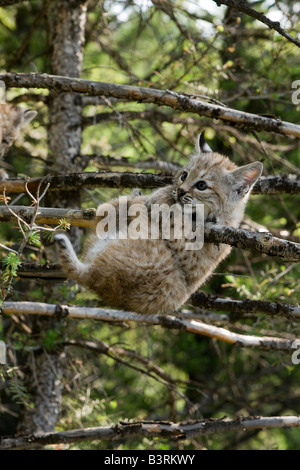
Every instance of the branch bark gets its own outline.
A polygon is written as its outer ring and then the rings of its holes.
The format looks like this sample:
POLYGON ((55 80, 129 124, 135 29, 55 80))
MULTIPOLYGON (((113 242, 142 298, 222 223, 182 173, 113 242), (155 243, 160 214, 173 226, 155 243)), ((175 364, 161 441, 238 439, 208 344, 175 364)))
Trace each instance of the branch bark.
POLYGON ((235 228, 222 225, 208 223, 205 227, 205 241, 216 243, 224 243, 236 247, 248 250, 252 250, 267 254, 270 256, 276 256, 295 259, 300 259, 300 244, 275 237, 269 232, 253 232, 241 229, 235 229, 235 228))
POLYGON ((223 328, 210 325, 194 320, 187 320, 169 315, 153 315, 145 316, 130 312, 109 309, 91 308, 33 302, 4 302, 0 309, 3 315, 39 315, 46 316, 58 319, 69 318, 97 320, 115 322, 133 321, 139 323, 150 325, 159 325, 163 327, 174 329, 179 329, 187 332, 212 338, 242 347, 263 349, 270 350, 293 351, 296 338, 288 339, 266 336, 259 336, 245 335, 233 332, 223 328))
POLYGON ((238 11, 246 14, 256 19, 270 28, 275 30, 289 41, 294 44, 298 47, 300 47, 300 42, 285 31, 281 26, 279 22, 275 22, 271 20, 261 12, 258 12, 252 8, 243 0, 214 0, 218 6, 223 5, 233 8, 238 11))
MULTIPOLYGON (((136 188, 153 189, 173 183, 173 177, 169 175, 165 175, 150 173, 116 172, 107 171, 96 172, 73 173, 58 175, 50 175, 43 179, 45 183, 50 183, 49 191, 77 191, 82 188, 110 187, 111 188, 136 188)), ((281 194, 300 194, 300 175, 277 175, 273 176, 261 177, 256 183, 252 191, 252 194, 276 195, 281 194)), ((32 192, 36 191, 43 178, 31 178, 27 180, 15 178, 0 182, 0 195, 5 189, 7 193, 21 193, 26 191, 25 185, 27 181, 29 190, 32 192)))
MULTIPOLYGON (((243 249, 256 251, 271 256, 276 256, 298 260, 300 259, 300 244, 276 237, 269 232, 252 232, 247 230, 234 228, 229 226, 207 223, 205 226, 204 238, 206 242, 218 244, 222 243, 243 249)), ((64 219, 74 227, 87 227, 93 229, 100 220, 96 213, 96 209, 88 209, 82 210, 58 208, 40 208, 35 220, 37 224, 59 225, 61 219, 64 219)), ((10 206, 14 213, 11 213, 8 208, 4 206, 0 206, 0 222, 7 222, 15 220, 15 214, 29 224, 34 214, 34 208, 25 206, 10 206)))
POLYGON ((140 438, 152 438, 184 440, 203 435, 216 434, 233 431, 238 432, 259 429, 286 428, 300 427, 300 416, 272 416, 270 417, 254 417, 230 419, 225 418, 219 419, 209 419, 179 423, 155 421, 143 421, 121 422, 116 425, 72 430, 57 432, 51 432, 20 436, 11 438, 2 438, 0 446, 0 450, 17 450, 34 448, 41 446, 59 444, 68 444, 86 441, 111 440, 118 440, 140 438))
POLYGON ((233 315, 237 314, 242 315, 246 313, 260 313, 285 317, 289 319, 294 318, 300 318, 300 307, 289 304, 285 304, 278 302, 261 301, 245 299, 247 300, 239 300, 222 298, 199 291, 192 295, 189 303, 194 306, 210 310, 230 312, 233 315))
POLYGON ((219 119, 240 125, 245 128, 277 133, 300 138, 300 126, 295 124, 283 121, 279 118, 272 118, 244 112, 195 99, 188 95, 167 90, 163 90, 141 87, 102 82, 98 82, 75 78, 53 75, 33 73, 5 73, 0 75, 0 80, 4 81, 7 87, 28 88, 39 88, 52 90, 52 92, 84 93, 94 96, 101 96, 128 99, 142 103, 151 103, 162 106, 167 106, 185 112, 191 112, 214 119, 219 119))

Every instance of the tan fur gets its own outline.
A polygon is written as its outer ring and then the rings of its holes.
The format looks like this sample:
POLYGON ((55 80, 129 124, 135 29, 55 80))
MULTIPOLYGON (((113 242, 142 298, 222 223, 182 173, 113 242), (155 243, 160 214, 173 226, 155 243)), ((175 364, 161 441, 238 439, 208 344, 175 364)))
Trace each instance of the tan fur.
MULTIPOLYGON (((35 111, 21 108, 9 103, 0 103, 0 159, 5 155, 18 137, 21 128, 31 121, 37 113, 35 111)), ((7 175, 4 170, 0 170, 0 181, 7 178, 7 175)))
MULTIPOLYGON (((191 294, 203 284, 217 266, 230 252, 230 246, 207 243, 199 250, 186 251, 186 239, 154 240, 133 239, 104 241, 94 238, 86 249, 82 263, 78 260, 70 243, 65 235, 55 235, 61 264, 68 276, 97 293, 102 300, 112 307, 145 314, 171 313, 177 310, 187 301, 191 294)), ((175 178, 174 184, 157 190, 150 197, 134 196, 129 200, 129 205, 140 203, 147 205, 149 217, 151 213, 151 204, 204 204, 205 219, 221 223, 238 227, 243 217, 245 205, 252 187, 261 173, 262 165, 258 162, 239 168, 227 158, 217 153, 209 152, 201 153, 199 146, 197 152, 175 178), (204 190, 197 190, 196 185, 200 180, 207 183, 208 188, 204 190), (177 196, 181 189, 185 191, 184 196, 177 196), (184 171, 188 176, 182 181, 184 171)), ((118 207, 118 201, 113 201, 114 206, 118 207)))

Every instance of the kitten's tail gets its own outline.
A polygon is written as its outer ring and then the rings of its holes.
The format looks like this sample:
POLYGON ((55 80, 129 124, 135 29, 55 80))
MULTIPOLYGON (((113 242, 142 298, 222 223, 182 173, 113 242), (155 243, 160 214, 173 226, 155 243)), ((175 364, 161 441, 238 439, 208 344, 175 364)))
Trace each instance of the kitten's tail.
POLYGON ((54 236, 54 240, 56 243, 57 249, 61 265, 65 273, 71 278, 79 282, 80 282, 83 275, 85 271, 86 265, 79 261, 72 245, 68 237, 64 234, 57 234, 54 236))

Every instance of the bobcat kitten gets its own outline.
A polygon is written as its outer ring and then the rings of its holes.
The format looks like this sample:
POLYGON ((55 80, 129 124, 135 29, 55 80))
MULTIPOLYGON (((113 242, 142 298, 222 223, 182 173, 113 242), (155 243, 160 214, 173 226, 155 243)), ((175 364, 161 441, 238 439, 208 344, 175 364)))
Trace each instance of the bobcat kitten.
MULTIPOLYGON (((63 234, 56 234, 55 239, 62 268, 69 277, 97 293, 102 300, 112 307, 144 314, 170 314, 179 309, 188 299, 206 280, 217 266, 230 252, 230 246, 222 244, 218 246, 205 242, 202 249, 187 251, 185 239, 128 239, 102 240, 96 238, 89 243, 82 261, 79 261, 67 236, 63 234)), ((151 215, 151 204, 166 204, 170 206, 176 203, 183 207, 187 204, 204 204, 205 220, 238 227, 242 220, 246 203, 252 188, 262 171, 262 164, 258 162, 238 167, 226 157, 212 151, 206 143, 202 132, 198 140, 195 153, 184 168, 177 173, 173 184, 157 190, 149 197, 136 195, 129 201, 129 205, 145 204, 151 215)), ((113 204, 117 207, 118 203, 114 200, 113 204)))
MULTIPOLYGON (((37 112, 33 110, 21 108, 9 103, 0 103, 0 159, 4 156, 17 138, 19 134, 20 129, 29 123, 36 116, 37 112)), ((0 171, 0 182, 9 177, 2 168, 0 171)))

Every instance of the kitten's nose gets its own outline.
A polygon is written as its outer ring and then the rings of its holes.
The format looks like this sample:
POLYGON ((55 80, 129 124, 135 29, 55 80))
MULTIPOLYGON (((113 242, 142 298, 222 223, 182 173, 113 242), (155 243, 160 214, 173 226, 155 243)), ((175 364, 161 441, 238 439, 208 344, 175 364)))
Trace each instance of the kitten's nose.
POLYGON ((186 194, 186 191, 184 189, 180 188, 178 188, 177 191, 178 198, 180 198, 186 194))

